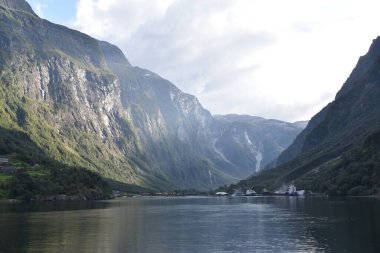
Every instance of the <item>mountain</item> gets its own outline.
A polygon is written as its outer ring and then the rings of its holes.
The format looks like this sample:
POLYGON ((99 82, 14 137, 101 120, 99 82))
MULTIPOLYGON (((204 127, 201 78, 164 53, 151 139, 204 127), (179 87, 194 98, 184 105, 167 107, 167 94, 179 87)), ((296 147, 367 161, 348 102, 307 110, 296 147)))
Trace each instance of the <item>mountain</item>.
POLYGON ((129 118, 135 127, 145 154, 151 165, 144 173, 153 174, 159 177, 165 176, 167 182, 176 182, 176 187, 185 188, 207 189, 243 178, 247 177, 255 173, 257 164, 261 165, 255 152, 261 152, 263 162, 261 166, 265 166, 270 161, 277 157, 283 149, 290 145, 296 136, 304 127, 274 120, 268 120, 247 116, 225 116, 212 116, 199 102, 194 96, 182 92, 173 84, 150 71, 136 67, 132 67, 120 50, 116 47, 106 42, 99 42, 109 67, 119 77, 121 88, 121 102, 126 110, 129 118), (234 126, 238 127, 242 125, 241 131, 248 132, 252 139, 258 143, 264 141, 256 151, 252 151, 252 147, 243 149, 254 144, 251 144, 238 150, 245 158, 244 163, 240 162, 241 156, 233 156, 234 149, 238 146, 232 134, 227 132, 234 126), (260 137, 263 133, 268 137, 260 137))
POLYGON ((215 115, 217 121, 219 132, 213 142, 215 150, 227 161, 242 169, 247 176, 260 171, 271 162, 292 143, 295 138, 305 127, 304 123, 291 123, 275 120, 268 120, 263 118, 246 115, 215 115))
POLYGON ((300 133, 295 140, 278 158, 274 164, 273 168, 266 171, 259 175, 241 183, 245 185, 257 184, 258 188, 269 187, 273 189, 294 181, 298 187, 335 195, 375 194, 380 186, 380 151, 378 143, 380 132, 380 38, 376 38, 373 42, 367 54, 361 57, 352 73, 336 96, 334 101, 329 104, 320 112, 312 118, 305 130, 300 133))
POLYGON ((266 164, 288 146, 302 127, 288 123, 241 116, 238 121, 229 116, 213 117, 194 96, 184 93, 173 84, 148 70, 132 66, 120 49, 109 43, 94 39, 87 35, 39 18, 24 0, 0 0, 0 133, 0 154, 31 164, 57 164, 84 168, 95 172, 110 180, 157 190, 188 189, 192 188, 206 190, 247 177, 266 164), (239 137, 244 150, 239 157, 231 147, 238 147, 236 141, 239 137), (238 129, 243 135, 233 132, 234 128, 238 129))

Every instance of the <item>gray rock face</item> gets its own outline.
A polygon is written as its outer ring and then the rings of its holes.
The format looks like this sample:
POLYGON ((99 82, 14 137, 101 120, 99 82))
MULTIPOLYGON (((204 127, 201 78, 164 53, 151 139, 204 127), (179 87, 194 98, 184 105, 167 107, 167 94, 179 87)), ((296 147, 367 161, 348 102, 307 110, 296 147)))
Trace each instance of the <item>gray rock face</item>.
POLYGON ((114 52, 105 43, 100 43, 107 60, 108 65, 119 78, 122 92, 120 98, 124 108, 127 112, 128 117, 134 125, 141 141, 142 148, 151 162, 152 166, 148 168, 139 168, 146 174, 161 176, 165 176, 169 182, 176 182, 176 187, 184 188, 210 189, 218 185, 234 181, 238 178, 232 173, 224 173, 225 168, 232 168, 231 164, 226 164, 213 150, 211 143, 214 119, 209 112, 202 107, 197 99, 193 96, 182 92, 170 82, 147 70, 131 66, 124 61, 124 64, 115 64, 111 60, 116 55, 110 56, 106 52, 114 52), (215 162, 226 165, 222 167, 216 166, 215 162))
POLYGON ((234 115, 213 117, 208 111, 204 109, 195 97, 184 93, 168 81, 149 71, 130 66, 125 59, 123 64, 114 64, 113 58, 122 59, 122 56, 115 57, 116 50, 111 50, 110 45, 105 43, 101 42, 107 63, 113 72, 119 77, 122 93, 121 100, 128 113, 129 117, 136 127, 145 151, 157 167, 146 173, 159 173, 168 177, 169 181, 173 181, 185 188, 196 187, 206 189, 252 175, 257 172, 274 159, 290 144, 303 127, 294 124, 273 120, 267 120, 257 117, 234 115), (107 52, 111 53, 110 57, 107 52))
POLYGON ((228 115, 224 116, 216 116, 219 126, 219 132, 214 141, 214 147, 226 160, 240 168, 245 177, 249 176, 262 170, 290 145, 294 139, 304 128, 305 124, 289 123, 276 120, 267 120, 262 118, 245 115, 228 115))
POLYGON ((18 118, 12 119, 16 125, 11 129, 24 131, 51 158, 64 163, 85 167, 99 172, 105 176, 117 180, 132 184, 142 184, 149 180, 149 176, 142 179, 136 171, 130 157, 138 157, 141 153, 138 147, 138 137, 134 134, 132 124, 128 122, 127 115, 120 101, 121 90, 119 79, 106 67, 105 60, 97 41, 86 35, 40 19, 36 15, 31 15, 9 8, 0 9, 1 22, 0 27, 0 53, 2 85, 3 92, 13 94, 2 101, 6 104, 12 105, 4 116, 12 116, 14 110, 18 118))
POLYGON ((114 115, 119 110, 120 106, 119 102, 113 98, 120 96, 120 90, 116 77, 112 77, 98 76, 90 71, 72 63, 69 59, 58 57, 54 57, 46 61, 38 60, 32 64, 24 64, 29 60, 20 55, 14 55, 14 65, 21 66, 14 72, 18 79, 17 83, 23 95, 42 102, 51 103, 58 103, 76 112, 75 114, 66 112, 59 110, 54 119, 57 129, 61 129, 65 126, 76 127, 83 131, 96 133, 102 138, 111 134, 114 130, 113 121, 114 115))

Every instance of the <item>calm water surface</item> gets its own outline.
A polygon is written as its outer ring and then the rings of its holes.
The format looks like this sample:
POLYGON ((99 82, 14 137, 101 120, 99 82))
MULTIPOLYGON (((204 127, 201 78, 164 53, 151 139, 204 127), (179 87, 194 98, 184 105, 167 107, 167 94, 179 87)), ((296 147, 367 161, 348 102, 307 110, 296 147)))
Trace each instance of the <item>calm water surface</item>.
POLYGON ((33 252, 52 253, 56 252, 105 253, 109 252, 180 253, 198 252, 202 253, 241 252, 359 252, 380 252, 380 200, 368 198, 338 199, 312 198, 260 197, 218 198, 186 198, 139 198, 100 202, 17 204, 0 203, 0 252, 33 252))

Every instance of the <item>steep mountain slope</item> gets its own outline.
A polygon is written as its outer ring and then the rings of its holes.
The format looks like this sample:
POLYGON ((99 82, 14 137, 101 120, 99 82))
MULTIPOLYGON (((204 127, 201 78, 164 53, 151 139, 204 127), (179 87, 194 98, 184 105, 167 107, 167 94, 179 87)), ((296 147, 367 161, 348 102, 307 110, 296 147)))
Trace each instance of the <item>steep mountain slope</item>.
POLYGON ((260 171, 271 162, 278 157, 278 155, 288 147, 299 133, 304 129, 306 123, 289 123, 276 120, 267 120, 262 118, 245 115, 228 115, 222 116, 215 116, 219 130, 220 131, 214 141, 214 147, 226 160, 244 170, 249 175, 260 171))
POLYGON ((43 163, 50 160, 66 165, 83 167, 94 171, 109 179, 153 189, 171 189, 186 188, 209 189, 239 180, 252 174, 259 165, 264 165, 288 145, 301 128, 282 122, 258 120, 231 120, 229 116, 223 119, 214 117, 204 109, 195 97, 184 93, 168 81, 147 70, 132 66, 122 52, 114 45, 96 40, 82 33, 40 19, 24 0, 0 0, 0 126, 5 134, 0 141, 0 154, 16 153, 22 159, 32 163, 43 163), (252 142, 243 153, 244 162, 240 162, 241 156, 234 156, 230 147, 235 147, 234 134, 227 131, 234 126, 245 132, 252 142), (257 150, 264 154, 260 164, 258 154, 253 154, 253 142, 262 144, 257 150), (269 131, 255 130, 260 127, 261 121, 269 131), (268 136, 260 138, 261 133, 268 136), (19 138, 26 135, 27 139, 19 138))
MULTIPOLYGON (((143 182, 134 170, 132 164, 126 157, 130 155, 139 156, 138 145, 138 137, 134 134, 133 129, 128 121, 120 103, 116 98, 120 96, 120 88, 117 78, 107 67, 97 41, 84 34, 42 20, 32 12, 30 8, 25 8, 26 1, 0 1, 0 60, 1 64, 0 109, 1 127, 9 131, 25 133, 49 158, 65 164, 80 166, 94 170, 108 177, 133 184, 139 184, 143 182)), ((21 156, 36 159, 36 152, 24 150, 8 145, 8 140, 3 140, 1 148, 2 153, 22 152, 21 156)), ((22 146, 23 140, 17 140, 22 146)))
POLYGON ((136 67, 132 67, 120 50, 106 42, 99 42, 109 67, 117 76, 120 82, 121 93, 120 100, 130 121, 133 122, 145 155, 145 160, 150 161, 150 166, 142 167, 136 162, 142 175, 154 175, 158 178, 162 178, 170 182, 175 182, 175 186, 179 188, 186 188, 209 189, 217 185, 235 181, 239 178, 239 169, 223 161, 212 149, 208 144, 214 119, 208 111, 203 108, 195 97, 184 93, 168 81, 149 71, 136 67))
POLYGON ((252 144, 241 148, 227 131, 235 126, 242 125, 241 133, 248 132, 253 140, 259 142, 263 140, 264 144, 257 151, 261 152, 263 162, 262 166, 276 158, 281 151, 288 146, 295 137, 304 127, 273 120, 266 120, 248 116, 218 116, 212 117, 210 113, 202 107, 194 96, 183 93, 172 84, 149 71, 135 67, 131 67, 126 59, 118 49, 105 42, 100 42, 101 46, 111 69, 118 76, 121 83, 122 94, 121 99, 124 106, 127 110, 130 118, 135 125, 147 154, 156 166, 148 172, 167 176, 169 181, 175 181, 185 187, 210 187, 210 185, 219 185, 252 175, 255 171, 256 165, 261 163, 258 159, 259 153, 252 154, 252 144), (232 152, 241 152, 242 156, 233 156, 232 152), (239 161, 244 156, 244 162, 239 161))
POLYGON ((242 183, 251 184, 255 183, 262 187, 269 185, 274 188, 294 180, 300 187, 333 194, 345 194, 374 193, 379 186, 380 169, 378 160, 380 151, 375 144, 380 130, 380 38, 376 38, 371 46, 368 53, 360 59, 352 73, 336 96, 335 100, 327 106, 311 120, 306 129, 299 135, 291 146, 281 154, 277 160, 275 168, 242 183))

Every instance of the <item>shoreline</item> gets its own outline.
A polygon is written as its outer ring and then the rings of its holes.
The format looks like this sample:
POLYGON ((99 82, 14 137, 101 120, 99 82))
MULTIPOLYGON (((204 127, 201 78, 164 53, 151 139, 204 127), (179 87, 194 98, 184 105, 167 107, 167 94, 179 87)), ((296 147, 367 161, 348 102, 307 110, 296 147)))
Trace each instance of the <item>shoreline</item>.
POLYGON ((321 194, 314 194, 310 195, 298 196, 274 195, 266 195, 244 196, 226 196, 204 195, 152 195, 146 196, 142 195, 124 196, 117 197, 111 198, 102 198, 88 199, 82 196, 74 195, 73 196, 65 195, 50 196, 34 199, 27 200, 13 199, 0 199, 0 204, 9 203, 41 203, 64 202, 76 202, 107 201, 127 199, 152 198, 152 199, 167 198, 167 199, 174 198, 198 197, 221 198, 280 198, 310 198, 324 198, 328 199, 341 198, 341 199, 348 198, 352 199, 357 198, 361 198, 376 199, 380 200, 380 196, 376 195, 371 195, 355 196, 351 195, 341 196, 329 196, 321 194))

